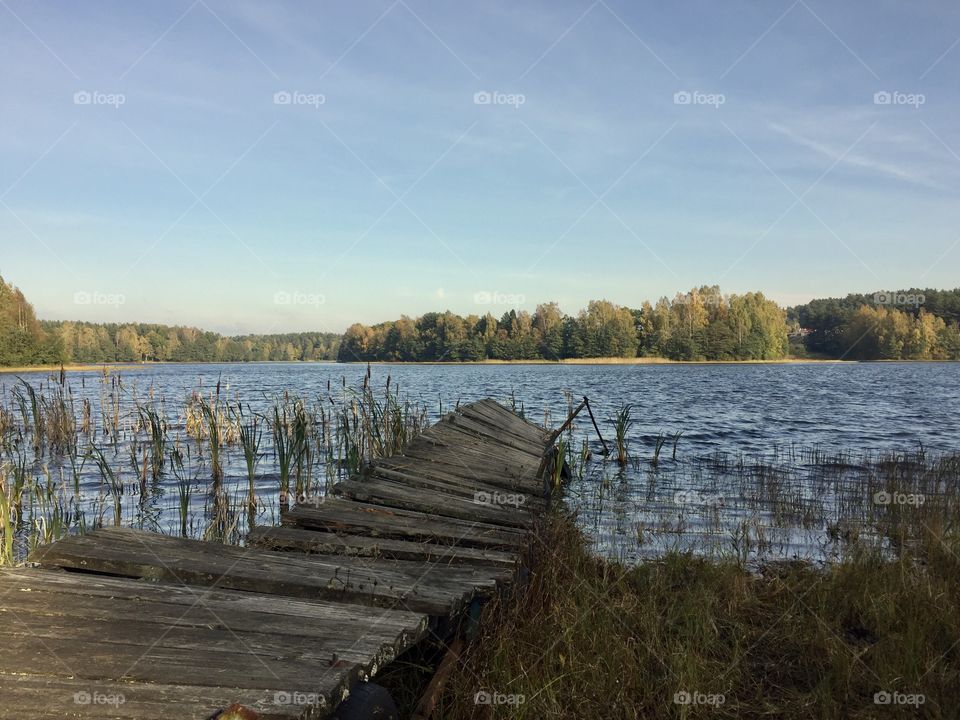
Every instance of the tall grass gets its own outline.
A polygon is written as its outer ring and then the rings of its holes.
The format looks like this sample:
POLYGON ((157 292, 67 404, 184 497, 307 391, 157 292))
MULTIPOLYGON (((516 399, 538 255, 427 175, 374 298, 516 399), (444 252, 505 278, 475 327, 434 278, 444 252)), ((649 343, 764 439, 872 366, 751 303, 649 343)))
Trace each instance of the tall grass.
POLYGON ((113 499, 114 507, 114 525, 119 527, 122 523, 122 503, 124 492, 123 482, 114 470, 112 465, 103 453, 102 449, 94 446, 90 451, 93 459, 100 473, 102 482, 113 499))
POLYGON ((279 489, 281 506, 289 505, 290 480, 293 463, 299 451, 296 445, 296 436, 292 433, 288 419, 287 406, 285 402, 276 401, 272 409, 273 414, 271 426, 273 441, 273 448, 279 471, 279 489))
POLYGON ((12 500, 13 487, 9 484, 6 471, 0 466, 0 565, 12 564, 14 559, 15 526, 13 517, 16 503, 12 500))
POLYGON ((243 452, 248 484, 247 501, 249 517, 248 523, 251 527, 254 521, 257 505, 255 484, 257 467, 262 436, 261 418, 255 414, 244 415, 242 404, 238 404, 233 412, 240 442, 243 452))
POLYGON ((589 718, 604 719, 701 717, 720 718, 871 718, 892 716, 953 717, 960 704, 960 663, 955 652, 960 640, 960 546, 957 535, 927 535, 916 551, 891 559, 869 548, 825 569, 802 563, 779 563, 754 574, 735 562, 671 553, 656 561, 628 567, 593 557, 572 522, 558 517, 537 543, 530 581, 503 598, 495 598, 484 610, 478 632, 448 683, 437 714, 447 720, 483 717, 490 706, 476 705, 477 693, 497 694, 511 703, 497 708, 497 715, 521 720, 547 718, 589 718), (890 707, 883 702, 896 693, 901 697, 923 695, 923 705, 890 707))
POLYGON ((615 415, 612 421, 615 433, 615 440, 617 451, 617 461, 621 466, 625 466, 629 460, 628 445, 627 439, 630 429, 633 424, 633 420, 631 416, 632 410, 632 404, 626 404, 621 406, 615 415))
POLYGON ((141 421, 148 431, 150 450, 150 463, 152 479, 157 480, 163 475, 166 459, 167 437, 167 422, 157 411, 150 407, 138 407, 138 411, 141 421))

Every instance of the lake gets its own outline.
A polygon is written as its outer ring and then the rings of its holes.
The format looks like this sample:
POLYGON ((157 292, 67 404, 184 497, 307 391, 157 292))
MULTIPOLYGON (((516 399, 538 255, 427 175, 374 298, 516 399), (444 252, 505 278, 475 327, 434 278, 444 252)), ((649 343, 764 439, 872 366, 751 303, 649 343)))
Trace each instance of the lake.
MULTIPOLYGON (((737 533, 755 531, 763 541, 754 550, 758 556, 830 558, 822 538, 837 517, 839 487, 851 477, 830 478, 832 490, 825 488, 819 469, 825 459, 841 457, 852 473, 865 472, 866 459, 886 453, 960 451, 956 414, 960 406, 960 363, 796 364, 638 365, 373 365, 371 384, 380 388, 389 380, 401 396, 421 403, 430 422, 459 404, 490 396, 522 411, 531 421, 555 427, 564 421, 571 405, 587 395, 608 444, 613 440, 612 416, 624 404, 632 405, 632 424, 626 438, 631 459, 625 467, 601 459, 601 445, 584 412, 568 438, 574 475, 566 497, 600 552, 633 561, 671 548, 700 550, 715 545, 738 544, 737 533), (779 477, 778 489, 793 510, 784 515, 770 508, 781 500, 755 497, 746 485, 757 473, 779 477), (651 464, 658 435, 667 439, 656 466, 651 464), (577 467, 584 440, 593 460, 577 467)), ((166 417, 173 434, 184 431, 183 407, 193 392, 211 393, 219 382, 223 398, 242 401, 249 411, 267 413, 275 398, 289 392, 321 406, 327 398, 361 386, 368 368, 364 365, 267 363, 133 366, 112 370, 108 381, 98 372, 68 372, 67 381, 76 409, 89 399, 95 427, 107 394, 114 392, 124 426, 136 420, 136 402, 152 401, 166 417)), ((142 490, 151 496, 125 505, 123 522, 170 531, 176 490, 168 476, 142 490)), ((256 522, 273 523, 278 516, 275 462, 268 430, 262 444, 256 491, 263 501, 256 522)), ((106 515, 102 474, 89 462, 80 470, 75 514, 86 513, 85 522, 106 515)), ((138 465, 126 448, 115 448, 110 462, 135 494, 138 465)), ((244 475, 242 452, 227 447, 224 463, 227 484, 244 475)), ((55 459, 33 465, 34 474, 52 467, 49 482, 67 486, 71 471, 55 459)), ((1 403, 16 415, 11 393, 17 378, 0 374, 1 403)), ((20 374, 36 388, 53 386, 48 371, 20 374)), ((200 491, 189 501, 196 516, 210 512, 209 500, 200 491)), ((193 475, 202 480, 208 459, 199 451, 193 475)), ((317 462, 316 475, 320 483, 322 462, 317 462)))

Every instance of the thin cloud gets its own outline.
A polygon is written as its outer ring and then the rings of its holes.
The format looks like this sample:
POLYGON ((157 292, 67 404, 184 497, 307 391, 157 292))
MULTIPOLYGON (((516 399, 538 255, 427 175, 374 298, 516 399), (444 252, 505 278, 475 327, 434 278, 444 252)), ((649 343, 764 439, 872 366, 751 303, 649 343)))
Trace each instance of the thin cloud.
POLYGON ((853 153, 844 154, 842 150, 834 148, 818 141, 800 135, 793 130, 780 124, 770 123, 770 128, 797 144, 817 152, 834 161, 839 161, 843 164, 850 165, 915 185, 938 190, 949 190, 946 186, 928 177, 897 165, 853 153))

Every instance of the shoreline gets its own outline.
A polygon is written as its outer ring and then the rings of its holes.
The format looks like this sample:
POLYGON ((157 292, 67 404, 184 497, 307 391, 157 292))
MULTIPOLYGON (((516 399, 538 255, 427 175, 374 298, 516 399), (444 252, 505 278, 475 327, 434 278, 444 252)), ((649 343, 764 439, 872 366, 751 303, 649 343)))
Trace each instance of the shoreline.
POLYGON ((98 372, 129 369, 133 370, 151 367, 210 365, 244 366, 251 365, 332 365, 354 366, 358 365, 413 366, 546 365, 564 366, 569 365, 757 365, 838 364, 887 363, 948 363, 960 361, 940 360, 877 360, 863 361, 857 360, 789 357, 775 360, 672 360, 664 358, 644 357, 640 358, 569 358, 558 360, 532 359, 524 360, 508 360, 490 359, 474 361, 354 361, 344 362, 323 360, 319 361, 252 361, 248 362, 226 361, 153 362, 133 363, 129 362, 20 366, 0 367, 0 374, 33 373, 59 373, 62 368, 66 372, 98 372))

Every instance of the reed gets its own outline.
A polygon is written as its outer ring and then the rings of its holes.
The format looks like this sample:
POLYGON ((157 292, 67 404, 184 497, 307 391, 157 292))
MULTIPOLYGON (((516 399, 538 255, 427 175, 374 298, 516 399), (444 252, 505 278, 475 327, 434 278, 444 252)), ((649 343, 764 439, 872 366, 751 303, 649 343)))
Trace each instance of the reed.
POLYGON ((289 505, 290 475, 292 463, 297 451, 294 445, 294 439, 289 428, 286 403, 278 400, 273 404, 271 428, 274 454, 279 470, 278 480, 281 506, 289 505))
POLYGON ((661 430, 655 440, 654 451, 651 460, 651 465, 655 467, 659 465, 659 459, 660 453, 667 441, 667 438, 661 430))
POLYGON ((141 423, 147 428, 149 434, 150 462, 151 475, 154 480, 160 479, 163 474, 166 460, 167 446, 167 423, 159 413, 151 407, 137 407, 141 423))
POLYGON ((55 454, 75 454, 77 447, 77 424, 73 404, 72 395, 68 398, 63 385, 57 385, 53 390, 51 395, 39 395, 40 410, 43 417, 43 430, 47 447, 55 454))
POLYGON ((123 482, 114 471, 110 463, 105 456, 101 448, 94 446, 90 447, 90 453, 100 473, 101 480, 112 497, 114 505, 114 525, 119 527, 122 523, 122 502, 124 491, 123 482))
POLYGON ((208 443, 211 468, 211 476, 215 483, 222 481, 223 475, 220 452, 223 444, 221 436, 221 430, 223 422, 223 413, 220 407, 219 395, 215 396, 209 403, 201 394, 197 394, 196 401, 202 417, 208 443))
POLYGON ((0 565, 9 565, 14 563, 14 543, 15 539, 13 515, 16 504, 12 496, 15 489, 10 485, 6 471, 3 467, 0 467, 0 565))
POLYGON ((631 417, 632 409, 632 404, 626 404, 621 406, 615 415, 612 421, 615 433, 615 440, 617 451, 617 461, 622 466, 626 465, 629 458, 627 438, 631 427, 634 423, 631 417))
POLYGON ((34 516, 33 527, 35 532, 31 533, 29 540, 30 547, 50 543, 64 536, 74 524, 75 518, 75 499, 65 496, 62 486, 55 482, 48 470, 45 466, 41 480, 33 484, 33 494, 37 510, 34 516))
POLYGON ((12 391, 13 397, 18 406, 24 431, 29 431, 35 456, 39 457, 43 451, 45 436, 45 427, 41 404, 35 389, 23 379, 18 378, 20 384, 15 386, 12 391))
POLYGON ((400 451, 427 425, 426 409, 401 397, 399 386, 388 377, 385 387, 376 387, 369 372, 362 388, 348 388, 344 379, 342 395, 325 397, 320 405, 286 394, 263 414, 249 412, 248 405, 228 400, 217 390, 195 392, 169 415, 162 399, 155 401, 155 386, 139 396, 137 386, 115 371, 105 371, 91 388, 88 375, 79 378, 87 396, 75 395, 66 373, 60 382, 29 383, 19 379, 13 387, 0 389, 0 465, 5 471, 5 502, 9 505, 15 556, 30 544, 58 534, 68 527, 82 530, 107 524, 136 526, 236 542, 261 512, 273 512, 277 505, 265 502, 261 481, 264 476, 264 442, 273 448, 272 466, 278 467, 282 509, 293 497, 301 501, 348 474, 356 472, 372 459, 400 451), (234 485, 230 467, 245 467, 245 476, 234 485), (206 473, 214 480, 207 494, 198 479, 206 473), (173 428, 182 428, 182 435, 172 436, 173 428))
POLYGON ((305 498, 312 485, 312 472, 314 455, 313 448, 313 432, 314 422, 308 414, 303 402, 299 399, 294 402, 291 427, 295 484, 296 495, 298 502, 305 498))
POLYGON ((174 444, 170 452, 170 467, 175 479, 177 494, 177 505, 180 535, 188 538, 188 522, 190 514, 191 502, 195 480, 189 475, 190 453, 189 445, 186 449, 186 465, 184 459, 184 453, 178 444, 174 444))
POLYGON ((233 411, 241 447, 242 447, 248 482, 247 495, 247 502, 249 515, 248 524, 252 526, 257 505, 255 488, 256 470, 259 459, 259 453, 262 436, 261 417, 255 414, 244 415, 242 404, 238 404, 233 411))

